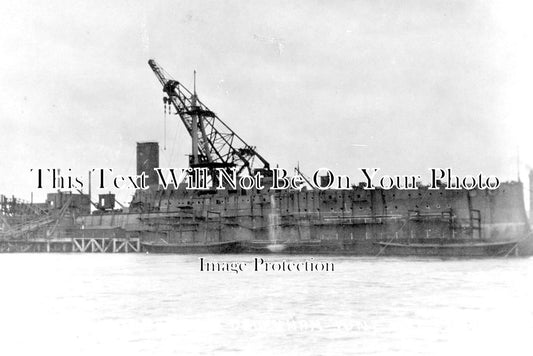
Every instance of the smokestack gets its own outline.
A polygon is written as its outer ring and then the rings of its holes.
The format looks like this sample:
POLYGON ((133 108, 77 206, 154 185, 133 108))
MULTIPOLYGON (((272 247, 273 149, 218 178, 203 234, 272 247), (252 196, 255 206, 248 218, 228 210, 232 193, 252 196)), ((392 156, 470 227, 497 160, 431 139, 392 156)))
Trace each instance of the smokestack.
POLYGON ((88 186, 88 192, 89 200, 91 203, 92 199, 92 195, 91 184, 92 184, 91 179, 91 172, 89 169, 88 174, 88 181, 89 179, 88 186))
POLYGON ((146 182, 150 189, 158 189, 158 178, 157 174, 154 169, 159 167, 159 146, 157 142, 143 142, 141 143, 137 143, 137 175, 141 175, 144 171, 147 177, 146 182))
POLYGON ((529 175, 529 202, 530 206, 529 211, 529 217, 530 225, 533 224, 533 170, 530 170, 529 175))

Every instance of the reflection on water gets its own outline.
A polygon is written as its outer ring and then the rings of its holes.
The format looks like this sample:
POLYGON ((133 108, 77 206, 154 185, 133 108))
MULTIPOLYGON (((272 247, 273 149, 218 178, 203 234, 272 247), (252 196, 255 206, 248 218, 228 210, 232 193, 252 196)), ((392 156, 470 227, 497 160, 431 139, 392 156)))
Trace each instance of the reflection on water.
MULTIPOLYGON (((165 255, 41 254, 1 254, 0 261, 2 315, 0 319, 1 351, 4 355, 21 354, 88 355, 117 353, 122 355, 255 354, 408 354, 531 354, 530 338, 533 332, 533 259, 439 260, 376 258, 313 257, 335 263, 335 272, 254 272, 250 270, 238 274, 227 272, 199 272, 198 256, 165 255)), ((212 256, 204 256, 212 261, 252 261, 254 256, 212 256)), ((306 257, 268 256, 269 260, 285 260, 303 261, 306 257)))

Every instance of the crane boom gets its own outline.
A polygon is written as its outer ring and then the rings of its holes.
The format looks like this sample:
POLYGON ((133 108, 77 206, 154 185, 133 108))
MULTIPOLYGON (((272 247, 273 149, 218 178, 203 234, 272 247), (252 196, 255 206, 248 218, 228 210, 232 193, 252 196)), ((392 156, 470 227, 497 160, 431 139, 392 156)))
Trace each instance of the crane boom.
POLYGON ((187 130, 193 140, 193 151, 190 162, 191 166, 214 168, 230 168, 235 167, 238 175, 246 171, 251 175, 254 169, 270 169, 269 163, 256 151, 255 147, 249 145, 226 124, 220 118, 198 99, 196 92, 191 92, 179 82, 169 78, 168 74, 152 59, 147 62, 163 87, 163 91, 166 95, 164 100, 173 106, 187 130))

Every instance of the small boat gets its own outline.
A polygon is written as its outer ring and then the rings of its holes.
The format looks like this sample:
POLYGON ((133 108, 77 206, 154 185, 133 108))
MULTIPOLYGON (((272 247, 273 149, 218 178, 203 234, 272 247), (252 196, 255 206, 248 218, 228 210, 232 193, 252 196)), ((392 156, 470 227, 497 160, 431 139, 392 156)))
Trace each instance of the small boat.
POLYGON ((242 252, 246 253, 269 254, 330 254, 334 255, 341 254, 346 254, 344 243, 341 241, 322 241, 318 240, 298 241, 284 241, 256 240, 254 241, 242 241, 242 252))
POLYGON ((218 254, 223 253, 236 253, 240 252, 240 241, 223 241, 225 242, 179 243, 153 242, 142 242, 141 244, 143 252, 154 253, 174 253, 185 254, 208 253, 218 254))
POLYGON ((448 240, 441 243, 412 243, 408 241, 397 242, 387 241, 377 241, 373 243, 381 247, 378 255, 401 256, 428 256, 451 257, 506 257, 510 255, 519 255, 518 246, 521 241, 468 241, 460 240, 450 241, 448 240))

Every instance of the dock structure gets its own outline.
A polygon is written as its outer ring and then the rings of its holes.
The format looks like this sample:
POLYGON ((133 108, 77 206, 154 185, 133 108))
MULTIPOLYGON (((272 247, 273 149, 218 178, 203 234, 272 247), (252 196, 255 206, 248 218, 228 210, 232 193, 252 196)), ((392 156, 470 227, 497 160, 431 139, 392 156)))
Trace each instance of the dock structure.
POLYGON ((127 236, 125 230, 119 227, 100 227, 86 228, 81 224, 76 223, 76 216, 90 213, 90 200, 88 195, 58 192, 48 194, 47 202, 42 204, 36 204, 12 197, 0 196, 0 253, 22 253, 26 252, 35 253, 69 252, 80 253, 136 253, 141 252, 141 242, 139 237, 133 236, 127 236))
POLYGON ((137 253, 141 252, 141 244, 139 238, 114 237, 73 237, 71 238, 39 239, 23 240, 0 240, 0 253, 18 253, 31 252, 36 253, 43 252, 47 253, 62 252, 85 253, 137 253))
POLYGON ((72 234, 72 252, 93 253, 130 253, 141 252, 141 243, 140 238, 127 236, 123 228, 116 227, 81 229, 72 234))
POLYGON ((72 238, 72 252, 93 253, 130 253, 141 252, 140 238, 91 238, 91 237, 72 238))

